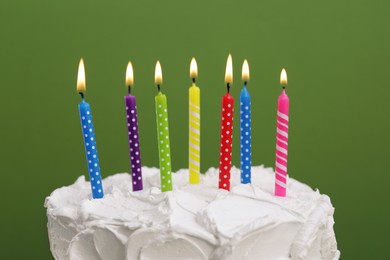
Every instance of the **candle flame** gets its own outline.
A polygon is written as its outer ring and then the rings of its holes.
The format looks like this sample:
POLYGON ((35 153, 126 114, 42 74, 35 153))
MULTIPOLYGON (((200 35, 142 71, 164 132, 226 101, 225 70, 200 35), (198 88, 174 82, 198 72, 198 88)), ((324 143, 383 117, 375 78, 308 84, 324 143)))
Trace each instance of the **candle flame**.
POLYGON ((196 62, 195 58, 192 58, 190 66, 190 78, 194 79, 197 78, 198 74, 197 62, 196 62))
POLYGON ((127 66, 126 73, 126 87, 133 86, 134 82, 133 67, 131 61, 129 61, 127 66))
POLYGON ((81 58, 79 64, 78 70, 77 83, 77 92, 80 93, 85 93, 86 91, 85 71, 83 58, 81 58))
POLYGON ((162 77, 162 72, 161 65, 159 61, 157 61, 155 69, 155 84, 158 85, 162 85, 163 80, 162 77))
POLYGON ((245 82, 249 81, 250 77, 249 70, 249 66, 247 60, 245 59, 243 63, 242 70, 242 80, 245 82))
POLYGON ((233 80, 233 74, 232 61, 232 57, 230 53, 227 60, 225 75, 225 83, 228 84, 232 84, 233 80))
POLYGON ((281 72, 280 79, 280 83, 282 86, 286 86, 287 84, 287 74, 285 69, 283 68, 281 72))

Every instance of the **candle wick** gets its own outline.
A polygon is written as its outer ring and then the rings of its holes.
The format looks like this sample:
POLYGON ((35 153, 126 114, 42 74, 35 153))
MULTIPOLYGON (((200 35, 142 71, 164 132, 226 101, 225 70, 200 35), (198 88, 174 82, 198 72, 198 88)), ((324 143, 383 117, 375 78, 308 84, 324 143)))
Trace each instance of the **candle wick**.
POLYGON ((231 84, 227 83, 227 92, 230 93, 230 85, 231 84))
POLYGON ((131 85, 129 85, 128 88, 128 93, 130 96, 131 92, 131 85))
POLYGON ((247 81, 244 81, 244 85, 247 86, 247 81))
POLYGON ((157 84, 158 91, 160 92, 161 88, 160 90, 160 86, 161 85, 157 84))
POLYGON ((83 92, 79 92, 79 93, 81 97, 83 101, 84 99, 84 93, 83 92))
POLYGON ((192 78, 192 81, 195 85, 196 79, 195 78, 192 78))
POLYGON ((284 86, 282 86, 282 89, 285 90, 287 88, 284 86))

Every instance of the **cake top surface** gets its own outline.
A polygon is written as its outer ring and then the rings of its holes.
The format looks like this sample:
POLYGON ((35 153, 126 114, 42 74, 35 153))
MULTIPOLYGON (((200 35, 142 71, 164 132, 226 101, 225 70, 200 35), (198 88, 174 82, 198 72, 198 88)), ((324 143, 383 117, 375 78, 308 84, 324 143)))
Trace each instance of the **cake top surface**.
POLYGON ((217 188, 219 175, 218 169, 210 168, 201 178, 201 184, 195 185, 188 184, 188 170, 184 169, 172 174, 173 190, 169 192, 160 192, 159 168, 142 167, 144 190, 135 192, 131 191, 131 176, 126 173, 117 174, 108 177, 103 180, 105 195, 104 199, 91 199, 90 183, 86 181, 84 176, 79 177, 74 184, 57 189, 46 199, 45 204, 48 216, 58 219, 71 225, 78 231, 110 226, 118 239, 126 243, 128 236, 127 230, 136 230, 141 228, 174 234, 183 234, 198 238, 215 245, 235 245, 258 230, 267 230, 280 225, 288 223, 295 225, 301 225, 309 220, 314 224, 300 231, 301 235, 296 240, 300 247, 305 247, 311 240, 320 225, 324 225, 329 216, 333 216, 333 209, 328 196, 320 194, 318 190, 314 191, 308 186, 289 177, 287 184, 287 197, 278 197, 273 195, 274 185, 274 174, 271 168, 265 168, 261 166, 253 166, 252 171, 252 184, 240 184, 240 170, 233 167, 231 171, 231 192, 217 188))

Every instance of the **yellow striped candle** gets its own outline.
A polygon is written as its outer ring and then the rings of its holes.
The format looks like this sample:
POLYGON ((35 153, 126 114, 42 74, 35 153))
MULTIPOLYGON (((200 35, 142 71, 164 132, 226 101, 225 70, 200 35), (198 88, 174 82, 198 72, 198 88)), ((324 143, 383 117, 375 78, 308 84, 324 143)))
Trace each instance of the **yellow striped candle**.
POLYGON ((200 87, 196 86, 195 81, 197 77, 197 66, 195 58, 192 58, 190 68, 190 76, 192 79, 193 83, 189 90, 189 174, 189 180, 190 184, 200 184, 200 87))

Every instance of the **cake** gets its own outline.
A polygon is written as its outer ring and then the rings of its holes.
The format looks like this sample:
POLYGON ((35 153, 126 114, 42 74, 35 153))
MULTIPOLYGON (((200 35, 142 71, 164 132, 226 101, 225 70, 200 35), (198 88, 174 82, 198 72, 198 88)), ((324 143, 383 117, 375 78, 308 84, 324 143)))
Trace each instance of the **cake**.
POLYGON ((252 168, 252 184, 240 184, 240 170, 233 167, 231 171, 231 192, 218 188, 218 169, 210 168, 201 178, 201 185, 188 185, 189 171, 185 169, 172 174, 173 192, 160 192, 159 169, 143 167, 144 190, 135 192, 131 192, 131 177, 128 173, 115 174, 104 179, 105 198, 92 200, 90 186, 83 175, 72 185, 56 189, 45 201, 47 211, 50 248, 55 259, 78 259, 82 260, 103 259, 115 260, 124 259, 235 259, 338 259, 340 255, 333 230, 334 221, 333 216, 334 210, 328 196, 313 190, 308 186, 291 178, 288 180, 287 197, 278 197, 273 195, 275 177, 273 169, 256 166, 252 168))

